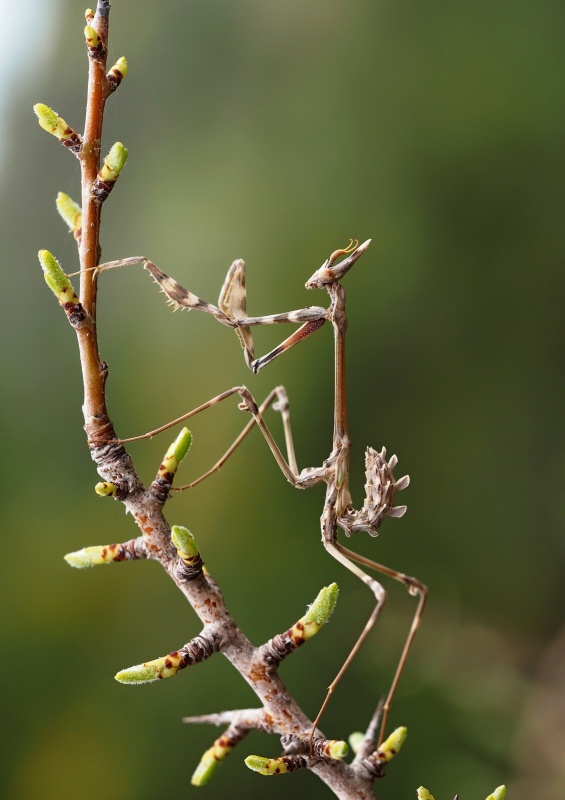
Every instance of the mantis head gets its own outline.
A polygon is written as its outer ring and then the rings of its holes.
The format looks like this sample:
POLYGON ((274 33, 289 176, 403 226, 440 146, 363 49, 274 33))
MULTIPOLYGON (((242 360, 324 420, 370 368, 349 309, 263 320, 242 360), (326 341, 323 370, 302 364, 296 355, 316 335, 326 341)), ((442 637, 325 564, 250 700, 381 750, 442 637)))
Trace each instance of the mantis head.
POLYGON ((339 282, 342 278, 349 270, 360 256, 365 252, 371 242, 370 239, 359 245, 357 240, 351 239, 348 246, 344 249, 339 249, 333 252, 320 268, 314 273, 306 283, 306 289, 318 288, 322 288, 339 282), (349 256, 337 264, 335 264, 336 260, 343 255, 349 256))

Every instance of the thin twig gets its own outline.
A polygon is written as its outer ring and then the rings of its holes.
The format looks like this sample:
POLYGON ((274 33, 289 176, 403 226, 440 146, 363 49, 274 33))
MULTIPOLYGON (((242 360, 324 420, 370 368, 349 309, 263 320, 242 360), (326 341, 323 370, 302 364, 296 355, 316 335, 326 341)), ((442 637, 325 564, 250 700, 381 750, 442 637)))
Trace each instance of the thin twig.
POLYGON ((89 439, 114 438, 113 428, 108 418, 104 388, 107 370, 100 360, 96 329, 96 279, 92 269, 100 261, 100 229, 101 205, 92 194, 91 190, 100 166, 100 150, 105 104, 108 93, 108 81, 106 77, 107 49, 110 3, 106 0, 99 0, 94 18, 91 24, 99 34, 103 47, 99 57, 89 59, 86 116, 81 155, 82 203, 83 222, 81 243, 79 252, 81 271, 80 300, 89 317, 89 325, 77 333, 79 346, 84 386, 84 404, 85 428, 89 439))

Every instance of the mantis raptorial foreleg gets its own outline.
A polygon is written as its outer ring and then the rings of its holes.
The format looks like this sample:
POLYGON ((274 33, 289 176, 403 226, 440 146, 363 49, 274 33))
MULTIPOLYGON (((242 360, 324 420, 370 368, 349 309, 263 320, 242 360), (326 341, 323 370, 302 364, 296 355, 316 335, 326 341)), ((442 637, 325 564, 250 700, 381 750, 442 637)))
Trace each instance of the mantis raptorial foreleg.
MULTIPOLYGON (((247 317, 245 274, 245 265, 242 259, 235 260, 229 269, 221 289, 217 306, 208 302, 186 289, 174 279, 165 273, 145 256, 123 258, 93 267, 96 277, 103 272, 140 264, 149 272, 175 309, 199 310, 214 316, 221 324, 234 329, 242 345, 247 365, 256 372, 279 355, 306 338, 324 324, 327 318, 327 309, 318 306, 314 306, 278 314, 255 317, 247 317), (259 359, 255 359, 253 338, 249 329, 254 326, 277 324, 282 323, 300 324, 302 326, 272 351, 259 359)), ((80 274, 72 273, 69 277, 80 274)))
MULTIPOLYGON (((259 368, 254 353, 254 345, 250 329, 251 326, 285 323, 303 323, 300 329, 278 346, 269 356, 267 363, 318 329, 326 321, 327 309, 320 307, 310 307, 280 314, 257 317, 248 317, 247 312, 246 282, 245 265, 243 260, 236 260, 230 267, 220 293, 219 302, 219 307, 225 315, 236 327, 236 332, 244 350, 244 354, 247 365, 256 373, 259 368)), ((170 294, 166 292, 170 299, 174 301, 170 294)))

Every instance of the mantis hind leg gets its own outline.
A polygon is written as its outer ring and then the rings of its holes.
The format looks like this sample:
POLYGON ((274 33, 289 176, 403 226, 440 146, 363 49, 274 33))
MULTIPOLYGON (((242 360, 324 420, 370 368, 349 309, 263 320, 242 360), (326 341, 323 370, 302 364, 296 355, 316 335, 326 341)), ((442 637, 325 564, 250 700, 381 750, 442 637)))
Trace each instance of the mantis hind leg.
MULTIPOLYGON (((428 589, 425 585, 416 579, 393 569, 380 564, 366 557, 360 555, 336 542, 331 544, 324 544, 330 553, 356 574, 349 564, 355 562, 397 581, 403 584, 411 595, 418 596, 419 599, 409 632, 406 640, 390 687, 383 706, 379 738, 377 744, 383 741, 391 705, 402 673, 422 618, 427 598, 428 589)), ((337 677, 339 679, 349 664, 372 627, 377 615, 373 620, 374 611, 337 677)), ((367 584, 370 579, 363 571, 359 570, 361 579, 367 584)), ((333 687, 336 682, 334 678, 333 687)))
MULTIPOLYGON (((376 604, 362 631, 348 655, 342 666, 328 688, 326 696, 314 721, 310 739, 312 740, 321 718, 337 685, 357 654, 360 648, 374 626, 387 599, 387 594, 383 586, 376 580, 360 569, 338 543, 324 540, 324 547, 332 556, 367 585, 376 598, 376 604)), ((383 727, 381 726, 381 736, 383 727)))

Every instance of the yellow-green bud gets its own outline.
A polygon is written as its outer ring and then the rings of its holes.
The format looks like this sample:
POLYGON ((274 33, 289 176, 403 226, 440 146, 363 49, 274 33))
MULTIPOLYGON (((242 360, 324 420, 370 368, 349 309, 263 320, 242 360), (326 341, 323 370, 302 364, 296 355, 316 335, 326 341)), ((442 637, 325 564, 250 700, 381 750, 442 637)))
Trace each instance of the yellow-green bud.
POLYGON ((419 787, 417 791, 417 800, 435 800, 433 796, 427 789, 423 787, 419 787))
POLYGON ((487 797, 486 800, 504 800, 506 793, 506 789, 505 785, 501 785, 494 790, 494 792, 487 797))
POLYGON ((111 563, 115 560, 116 555, 121 545, 117 544, 112 545, 96 546, 86 547, 78 551, 66 554, 64 558, 70 566, 81 569, 111 563))
POLYGON ((184 561, 191 561, 195 559, 199 556, 199 551, 193 535, 188 529, 183 526, 173 525, 171 531, 171 538, 173 543, 177 550, 179 557, 184 561))
POLYGON ((127 61, 125 57, 120 57, 112 69, 118 69, 122 75, 122 77, 126 77, 128 70, 128 65, 127 61))
POLYGON ((354 754, 357 754, 362 743, 364 739, 364 734, 361 732, 353 732, 348 738, 349 744, 354 754))
POLYGON ((336 605, 339 591, 338 587, 336 583, 332 583, 331 585, 322 589, 314 601, 305 615, 298 621, 297 625, 303 629, 303 638, 308 639, 315 635, 329 619, 336 605))
POLYGON ((252 770, 262 775, 266 776, 284 774, 289 771, 284 758, 277 758, 269 759, 250 754, 244 761, 245 765, 252 770))
POLYGON ((87 25, 84 30, 84 33, 87 46, 90 50, 99 47, 101 41, 99 36, 97 32, 94 28, 89 25, 87 25))
POLYGON ((58 114, 45 104, 38 103, 33 107, 38 119, 39 123, 42 128, 56 137, 63 144, 69 149, 76 154, 79 152, 82 146, 82 139, 58 114))
POLYGON ((82 224, 82 211, 80 206, 66 194, 62 192, 59 192, 56 199, 56 206, 59 213, 71 231, 76 232, 81 230, 82 224))
POLYGON ((68 127, 64 120, 53 110, 45 104, 38 103, 33 107, 38 119, 40 126, 45 130, 58 138, 61 138, 63 132, 68 127))
POLYGON ((349 750, 348 744, 344 741, 336 740, 328 740, 324 746, 323 753, 325 757, 336 760, 341 760, 348 754, 349 750))
MULTIPOLYGON (((105 201, 112 190, 127 160, 128 152, 124 146, 119 142, 114 144, 104 161, 91 187, 91 193, 101 203, 105 201)), ((112 87, 111 80, 108 86, 112 87)))
POLYGON ((87 8, 85 12, 85 20, 88 26, 93 20, 95 15, 93 10, 91 8, 87 8))
POLYGON ((233 749, 234 744, 224 737, 221 737, 214 742, 213 746, 204 753, 191 779, 191 784, 195 786, 202 786, 208 783, 217 769, 220 763, 233 749))
POLYGON ((220 763, 213 755, 213 747, 211 749, 205 752, 191 778, 191 785, 196 786, 204 786, 210 781, 217 769, 220 763))
POLYGON ((102 167, 99 173, 99 179, 105 182, 110 181, 116 181, 128 158, 128 151, 119 141, 112 146, 110 151, 104 160, 102 167))
POLYGON ((379 747, 377 753, 378 758, 388 762, 399 752, 406 739, 407 733, 407 727, 399 727, 393 731, 390 735, 379 747))
POLYGON ((108 72, 107 76, 110 91, 115 91, 127 74, 128 70, 128 65, 125 57, 120 57, 108 72))
POLYGON ((175 440, 168 449, 164 457, 158 473, 160 477, 170 481, 174 476, 180 464, 186 455, 191 446, 192 438, 190 431, 185 426, 181 431, 175 440))
POLYGON ((126 684, 145 684, 176 675, 183 661, 182 656, 176 651, 158 659, 125 669, 116 674, 115 679, 120 682, 126 684))
POLYGON ((103 496, 109 496, 113 497, 117 495, 118 490, 116 485, 110 482, 100 482, 95 485, 95 491, 98 495, 103 496))
POLYGON ((43 270, 46 283, 55 295, 59 303, 64 306, 68 303, 78 304, 79 300, 69 279, 62 269, 56 258, 48 250, 40 250, 38 254, 39 260, 43 270))

